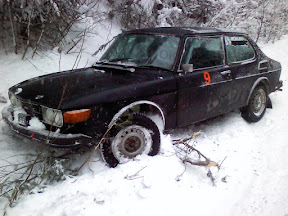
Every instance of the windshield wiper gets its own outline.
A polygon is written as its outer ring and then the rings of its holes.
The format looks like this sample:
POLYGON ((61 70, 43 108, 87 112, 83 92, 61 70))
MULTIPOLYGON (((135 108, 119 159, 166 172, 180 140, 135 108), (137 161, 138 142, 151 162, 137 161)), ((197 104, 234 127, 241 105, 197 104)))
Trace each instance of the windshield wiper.
POLYGON ((100 61, 99 61, 95 63, 102 64, 111 64, 109 63, 114 62, 121 61, 119 62, 124 61, 130 60, 133 58, 114 58, 116 59, 108 60, 107 59, 100 61))
POLYGON ((110 60, 107 61, 110 62, 114 62, 121 61, 119 62, 124 61, 132 60, 132 58, 126 58, 128 57, 124 58, 117 58, 110 60))
POLYGON ((133 58, 115 58, 117 59, 108 60, 104 60, 96 62, 94 65, 96 64, 107 65, 115 65, 125 67, 134 67, 137 65, 133 65, 117 64, 117 60, 118 61, 129 60, 133 58), (115 61, 116 63, 114 63, 115 61))
POLYGON ((170 69, 165 68, 157 66, 151 65, 138 65, 138 67, 143 68, 159 69, 160 70, 169 70, 170 72, 170 69))
POLYGON ((135 72, 135 70, 133 66, 124 65, 118 64, 113 64, 112 62, 112 64, 108 62, 97 62, 91 67, 96 68, 110 68, 122 70, 133 72, 135 72))

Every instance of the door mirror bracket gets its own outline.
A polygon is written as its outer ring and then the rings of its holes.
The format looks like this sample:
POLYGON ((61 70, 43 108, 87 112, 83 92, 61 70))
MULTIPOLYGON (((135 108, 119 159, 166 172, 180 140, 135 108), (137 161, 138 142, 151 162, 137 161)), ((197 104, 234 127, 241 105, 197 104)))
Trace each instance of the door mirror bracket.
POLYGON ((193 64, 183 64, 182 67, 182 69, 186 72, 193 72, 193 64))

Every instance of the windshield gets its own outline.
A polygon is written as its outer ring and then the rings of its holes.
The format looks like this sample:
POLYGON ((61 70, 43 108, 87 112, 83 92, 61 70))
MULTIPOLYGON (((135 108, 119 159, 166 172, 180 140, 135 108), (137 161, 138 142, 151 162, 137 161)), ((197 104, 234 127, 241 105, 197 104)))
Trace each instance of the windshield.
POLYGON ((171 70, 174 64, 179 42, 179 37, 159 35, 133 34, 125 34, 118 36, 109 48, 104 54, 100 60, 100 62, 110 62, 134 66, 148 66, 161 68, 171 70))

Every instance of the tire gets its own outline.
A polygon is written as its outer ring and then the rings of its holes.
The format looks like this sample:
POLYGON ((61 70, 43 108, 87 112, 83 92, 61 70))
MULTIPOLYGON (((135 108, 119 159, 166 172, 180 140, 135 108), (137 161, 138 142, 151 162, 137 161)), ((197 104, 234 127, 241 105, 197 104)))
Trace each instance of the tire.
POLYGON ((157 124, 149 118, 143 114, 139 113, 132 115, 132 119, 129 125, 123 128, 118 127, 115 125, 112 129, 109 134, 109 139, 102 143, 100 147, 101 153, 103 159, 109 167, 116 167, 120 163, 125 163, 141 154, 147 154, 151 156, 158 154, 160 147, 160 134, 157 124))
POLYGON ((242 116, 246 121, 251 122, 258 122, 264 115, 266 110, 268 99, 267 93, 265 87, 261 85, 255 88, 250 98, 247 106, 241 109, 241 112, 242 116))

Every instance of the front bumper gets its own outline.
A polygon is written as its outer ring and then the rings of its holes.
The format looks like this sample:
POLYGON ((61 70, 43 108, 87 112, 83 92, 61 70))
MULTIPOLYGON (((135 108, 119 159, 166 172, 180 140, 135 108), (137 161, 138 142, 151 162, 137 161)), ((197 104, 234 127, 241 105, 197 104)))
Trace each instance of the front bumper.
POLYGON ((12 106, 6 106, 2 111, 2 116, 4 121, 13 131, 32 140, 37 141, 50 146, 55 147, 59 147, 63 148, 70 147, 75 147, 81 145, 90 145, 92 141, 92 137, 82 134, 63 134, 46 130, 34 130, 28 127, 22 126, 15 121, 14 122, 12 112, 13 114, 14 110, 12 106))

